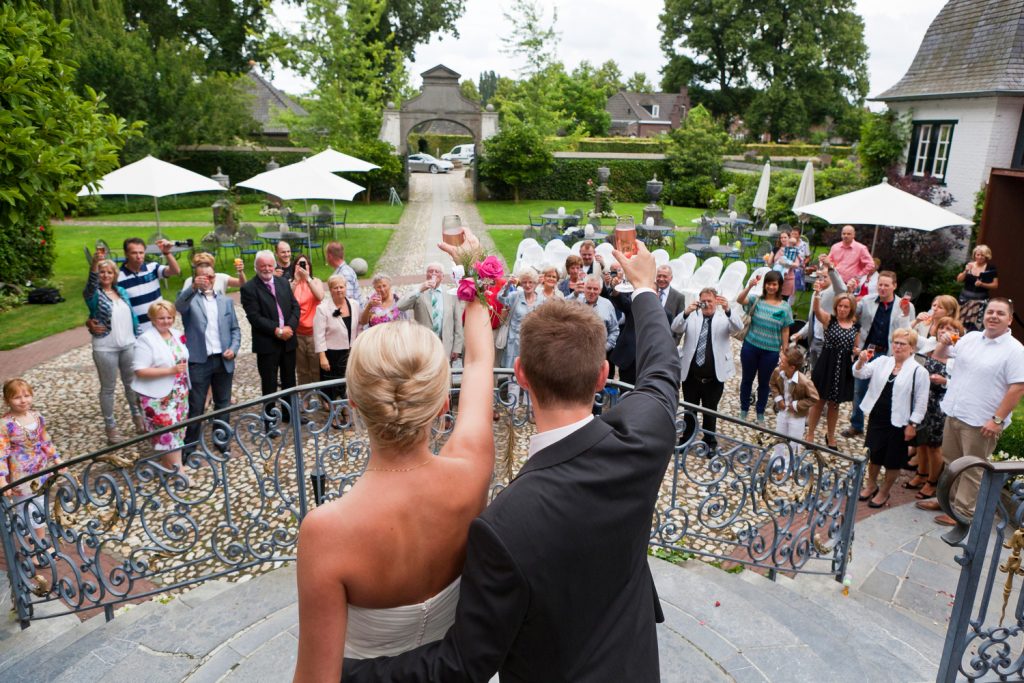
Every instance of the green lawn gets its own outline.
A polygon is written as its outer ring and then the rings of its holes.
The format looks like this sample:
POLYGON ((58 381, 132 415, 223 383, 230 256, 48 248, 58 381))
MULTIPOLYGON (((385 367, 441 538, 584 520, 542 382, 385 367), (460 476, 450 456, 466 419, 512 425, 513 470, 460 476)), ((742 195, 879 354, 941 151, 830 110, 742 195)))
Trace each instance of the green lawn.
MULTIPOLYGON (((483 200, 476 203, 485 225, 527 225, 530 212, 536 218, 548 208, 563 206, 570 213, 577 209, 582 209, 586 213, 593 206, 583 202, 570 202, 562 200, 523 200, 518 203, 507 201, 483 200)), ((691 226, 693 218, 698 218, 706 210, 698 208, 663 206, 664 214, 680 226, 691 226)), ((619 215, 632 215, 638 223, 643 214, 644 203, 615 203, 614 208, 619 215)), ((605 223, 612 224, 611 219, 606 219, 605 223)))
MULTIPOLYGON (((56 305, 28 305, 0 314, 0 349, 11 349, 85 323, 87 312, 81 294, 88 276, 88 266, 84 256, 83 245, 92 249, 96 239, 102 236, 119 255, 123 239, 133 236, 148 237, 148 230, 114 225, 98 227, 58 225, 54 227, 57 255, 52 279, 60 289, 66 301, 56 305)), ((347 261, 360 256, 366 260, 372 273, 376 263, 385 249, 394 229, 352 229, 340 239, 345 244, 347 261)), ((200 227, 173 228, 164 232, 167 239, 182 240, 190 238, 198 241, 207 229, 200 227)), ((180 276, 170 279, 164 290, 165 296, 170 297, 179 291, 184 278, 180 276)), ((327 276, 327 268, 316 263, 314 268, 316 276, 327 276)), ((250 259, 247 263, 247 273, 252 276, 252 264, 250 259)), ((190 268, 182 268, 186 275, 190 274, 190 268)))
MULTIPOLYGON (((405 206, 391 206, 383 202, 375 202, 367 204, 363 202, 338 202, 337 207, 339 216, 347 209, 347 224, 398 224, 405 206)), ((208 207, 169 210, 160 212, 160 221, 212 224, 212 209, 208 207)), ((81 220, 95 221, 112 224, 129 221, 154 221, 156 217, 154 211, 92 216, 82 216, 81 220)), ((263 203, 241 204, 242 215, 245 222, 267 222, 279 220, 278 217, 258 215, 263 203)), ((285 202, 299 212, 305 210, 302 202, 285 202)), ((322 208, 331 206, 328 201, 315 202, 322 208)))

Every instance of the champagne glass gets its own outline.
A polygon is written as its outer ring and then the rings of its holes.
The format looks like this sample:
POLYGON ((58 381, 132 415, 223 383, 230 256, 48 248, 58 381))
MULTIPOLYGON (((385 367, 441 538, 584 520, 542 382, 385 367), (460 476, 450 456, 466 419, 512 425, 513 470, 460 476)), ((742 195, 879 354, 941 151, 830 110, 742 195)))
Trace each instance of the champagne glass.
POLYGON ((454 246, 460 246, 464 241, 463 227, 461 219, 459 215, 445 215, 442 220, 442 241, 447 244, 454 246))
MULTIPOLYGON (((614 232, 614 237, 617 250, 627 257, 631 257, 637 253, 635 224, 632 216, 619 216, 614 232)), ((615 291, 622 293, 629 293, 634 291, 634 287, 625 279, 625 272, 623 269, 623 281, 619 284, 615 286, 615 291)))

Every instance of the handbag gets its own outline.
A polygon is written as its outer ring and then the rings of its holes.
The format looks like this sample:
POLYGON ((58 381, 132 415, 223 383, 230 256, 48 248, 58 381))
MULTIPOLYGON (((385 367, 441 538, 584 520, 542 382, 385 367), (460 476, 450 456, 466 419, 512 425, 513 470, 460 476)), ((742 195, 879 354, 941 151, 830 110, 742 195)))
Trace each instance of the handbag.
POLYGON ((495 348, 501 350, 506 348, 508 341, 511 315, 506 310, 506 314, 502 317, 500 326, 497 330, 495 337, 495 348))
POLYGON ((755 298, 754 304, 747 313, 744 313, 743 319, 744 323, 742 328, 738 332, 733 333, 733 337, 741 342, 744 341, 750 329, 752 321, 753 314, 760 300, 755 298))

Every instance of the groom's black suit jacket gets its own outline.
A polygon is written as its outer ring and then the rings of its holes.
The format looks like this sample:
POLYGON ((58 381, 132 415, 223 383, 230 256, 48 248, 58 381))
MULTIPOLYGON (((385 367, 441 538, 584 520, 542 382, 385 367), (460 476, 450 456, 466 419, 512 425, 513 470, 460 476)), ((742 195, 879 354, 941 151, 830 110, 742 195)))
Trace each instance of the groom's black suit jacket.
POLYGON ((655 622, 662 618, 647 560, 647 549, 656 498, 675 443, 674 415, 678 399, 678 357, 665 313, 654 293, 640 293, 632 306, 637 331, 637 386, 613 408, 564 439, 534 454, 510 484, 471 525, 455 623, 443 639, 389 659, 345 660, 344 681, 444 682, 487 681, 499 668, 502 682, 660 681, 655 622))

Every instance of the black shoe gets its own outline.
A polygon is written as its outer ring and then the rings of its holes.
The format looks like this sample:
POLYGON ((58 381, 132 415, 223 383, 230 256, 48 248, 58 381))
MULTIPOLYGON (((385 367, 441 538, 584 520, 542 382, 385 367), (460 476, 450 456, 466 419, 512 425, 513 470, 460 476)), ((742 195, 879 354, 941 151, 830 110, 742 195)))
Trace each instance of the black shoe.
POLYGON ((839 434, 845 438, 852 438, 859 437, 864 435, 864 431, 850 427, 844 430, 839 434))

